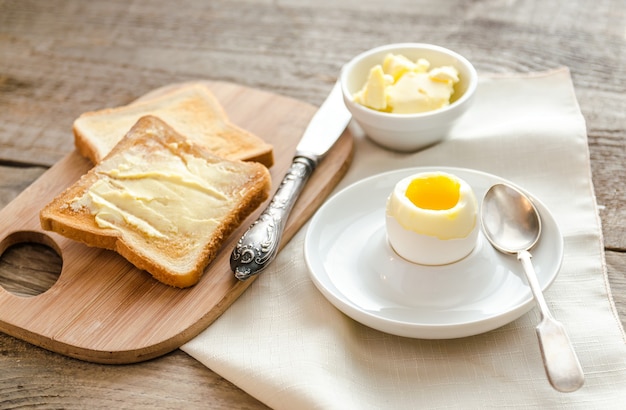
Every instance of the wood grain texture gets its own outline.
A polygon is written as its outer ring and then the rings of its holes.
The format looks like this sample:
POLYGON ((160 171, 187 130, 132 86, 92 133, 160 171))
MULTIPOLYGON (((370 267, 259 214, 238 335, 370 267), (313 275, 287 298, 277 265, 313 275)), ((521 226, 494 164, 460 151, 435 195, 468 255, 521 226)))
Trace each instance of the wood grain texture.
MULTIPOLYGON (((19 297, 0 288, 0 331, 62 354, 88 361, 119 364, 148 360, 176 349, 207 327, 231 305, 256 278, 242 282, 235 279, 229 264, 230 253, 235 243, 264 209, 262 205, 230 235, 215 259, 209 266, 196 285, 186 289, 179 289, 159 283, 149 275, 133 266, 114 252, 88 247, 81 243, 41 229, 39 221, 39 212, 43 206, 76 181, 93 166, 75 151, 62 159, 0 211, 0 253, 11 245, 32 242, 48 245, 62 257, 62 268, 57 281, 47 292, 32 298, 19 297)), ((276 159, 271 171, 274 192, 291 164, 296 145, 315 108, 292 99, 229 83, 217 82, 208 85, 231 118, 235 117, 239 126, 254 132, 273 146, 276 159)), ((317 168, 302 192, 287 222, 283 238, 283 246, 310 217, 347 170, 352 154, 352 137, 347 130, 317 168)))
MULTIPOLYGON (((527 72, 569 66, 579 103, 587 124, 593 178, 602 221, 609 278, 622 323, 626 323, 626 207, 626 51, 626 9, 621 0, 571 1, 446 0, 434 3, 428 0, 389 0, 382 3, 374 0, 318 0, 314 2, 295 0, 132 1, 84 2, 77 0, 0 0, 0 202, 1 207, 38 177, 41 169, 59 161, 72 150, 71 122, 84 111, 128 103, 150 90, 174 82, 201 79, 228 81, 291 97, 318 106, 332 86, 342 64, 355 54, 377 45, 402 41, 430 42, 454 49, 469 58, 480 72, 527 72)), ((84 408, 87 402, 92 408, 263 408, 261 404, 179 351, 145 363, 120 367, 97 365, 64 358, 0 333, 0 407, 84 408), (173 378, 167 387, 163 380, 173 378)))

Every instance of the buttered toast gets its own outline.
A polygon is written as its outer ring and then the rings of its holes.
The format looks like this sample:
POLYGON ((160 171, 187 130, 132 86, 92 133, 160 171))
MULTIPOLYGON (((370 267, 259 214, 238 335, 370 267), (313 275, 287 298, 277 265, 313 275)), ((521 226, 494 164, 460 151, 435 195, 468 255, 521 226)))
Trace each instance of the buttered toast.
POLYGON ((81 115, 74 121, 73 126, 75 145, 79 153, 97 164, 104 158, 142 116, 151 115, 159 117, 179 133, 203 145, 215 155, 232 160, 257 161, 270 168, 274 163, 272 146, 253 134, 231 123, 219 102, 205 84, 198 82, 182 85, 171 90, 124 106, 88 112, 81 115))
POLYGON ((138 268, 147 271, 164 284, 182 288, 192 286, 198 281, 207 265, 215 258, 223 242, 238 225, 268 197, 271 184, 270 173, 264 165, 254 162, 231 161, 214 155, 201 145, 179 134, 171 127, 157 117, 146 116, 141 118, 103 160, 40 211, 40 221, 43 229, 53 231, 91 246, 114 250, 138 268))

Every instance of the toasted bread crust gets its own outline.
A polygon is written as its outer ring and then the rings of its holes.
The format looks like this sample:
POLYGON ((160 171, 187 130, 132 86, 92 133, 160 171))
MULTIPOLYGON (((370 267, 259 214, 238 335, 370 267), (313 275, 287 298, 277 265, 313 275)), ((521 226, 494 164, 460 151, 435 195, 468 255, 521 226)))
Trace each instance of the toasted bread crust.
POLYGON ((202 144, 216 155, 229 159, 260 162, 269 168, 274 164, 273 147, 253 134, 231 123, 222 107, 207 86, 202 83, 188 83, 178 88, 174 88, 164 93, 123 106, 82 113, 73 123, 74 140, 77 151, 95 164, 99 163, 140 117, 152 114, 162 119, 182 135, 189 137, 202 144))
MULTIPOLYGON (((242 222, 253 211, 268 197, 271 184, 270 176, 266 167, 258 163, 225 160, 214 155, 201 146, 180 135, 157 117, 147 116, 141 118, 119 144, 96 166, 42 209, 40 213, 40 221, 43 229, 56 232, 71 239, 82 242, 89 246, 114 250, 138 268, 147 271, 158 280, 166 284, 181 288, 191 286, 199 280, 205 268, 216 256, 225 240, 242 222), (109 161, 133 148, 146 145, 146 155, 152 155, 150 150, 161 149, 167 151, 175 147, 175 155, 189 154, 204 161, 229 167, 242 175, 243 182, 233 187, 237 194, 229 209, 212 231, 203 233, 201 247, 192 260, 184 259, 188 249, 184 248, 184 238, 151 238, 145 241, 137 241, 115 229, 99 227, 89 207, 72 205, 76 198, 81 198, 90 187, 100 178, 99 171, 109 161), (151 135, 146 136, 147 129, 159 131, 151 135), (175 265, 180 261, 180 267, 175 265)), ((133 236, 142 236, 138 232, 133 232, 133 236)))

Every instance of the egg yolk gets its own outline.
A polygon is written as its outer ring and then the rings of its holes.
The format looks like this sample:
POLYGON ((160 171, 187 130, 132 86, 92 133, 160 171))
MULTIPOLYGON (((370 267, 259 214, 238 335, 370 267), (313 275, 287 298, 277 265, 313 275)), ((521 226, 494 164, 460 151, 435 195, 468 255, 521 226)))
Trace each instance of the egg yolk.
POLYGON ((416 206, 422 209, 433 210, 445 210, 453 208, 458 203, 460 196, 460 183, 442 175, 423 178, 417 178, 411 181, 405 193, 406 197, 416 206))

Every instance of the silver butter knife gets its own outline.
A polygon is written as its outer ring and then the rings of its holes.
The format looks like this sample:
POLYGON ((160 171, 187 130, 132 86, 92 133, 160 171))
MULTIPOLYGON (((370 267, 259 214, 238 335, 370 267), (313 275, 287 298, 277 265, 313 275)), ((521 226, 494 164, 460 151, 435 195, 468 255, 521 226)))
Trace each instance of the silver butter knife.
POLYGON ((344 131, 351 119, 351 115, 343 101, 340 83, 338 80, 330 94, 312 118, 297 146, 293 161, 269 205, 240 239, 231 254, 230 265, 237 279, 244 280, 263 271, 271 262, 276 255, 289 214, 308 179, 318 164, 344 131))

